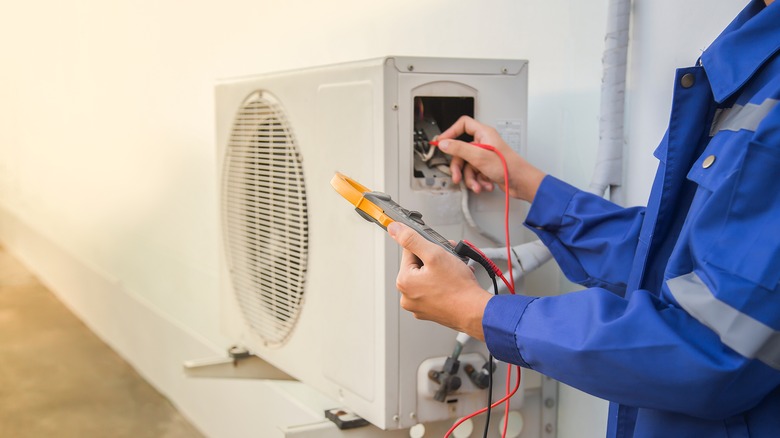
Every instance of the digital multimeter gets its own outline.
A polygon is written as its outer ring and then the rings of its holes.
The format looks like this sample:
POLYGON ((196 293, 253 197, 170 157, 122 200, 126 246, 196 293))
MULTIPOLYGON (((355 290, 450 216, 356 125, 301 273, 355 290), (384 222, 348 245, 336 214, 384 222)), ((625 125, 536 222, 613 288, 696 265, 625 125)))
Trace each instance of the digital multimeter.
POLYGON ((337 172, 331 180, 331 184, 335 190, 351 203, 359 215, 370 222, 374 222, 386 230, 387 226, 394 221, 402 223, 413 229, 429 241, 438 245, 465 262, 467 258, 457 253, 455 247, 445 238, 424 223, 421 212, 406 210, 398 204, 387 194, 380 192, 372 191, 364 186, 341 173, 337 172))

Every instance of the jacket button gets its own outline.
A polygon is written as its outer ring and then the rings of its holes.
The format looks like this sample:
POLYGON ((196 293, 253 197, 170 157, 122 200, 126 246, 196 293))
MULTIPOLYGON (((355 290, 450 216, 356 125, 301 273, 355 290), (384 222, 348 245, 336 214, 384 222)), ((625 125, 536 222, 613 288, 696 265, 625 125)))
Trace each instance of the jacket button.
POLYGON ((716 155, 710 155, 706 157, 702 163, 702 167, 706 169, 712 166, 716 159, 716 155))
POLYGON ((689 88, 693 86, 695 82, 695 77, 692 73, 687 73, 682 76, 680 83, 683 88, 689 88))

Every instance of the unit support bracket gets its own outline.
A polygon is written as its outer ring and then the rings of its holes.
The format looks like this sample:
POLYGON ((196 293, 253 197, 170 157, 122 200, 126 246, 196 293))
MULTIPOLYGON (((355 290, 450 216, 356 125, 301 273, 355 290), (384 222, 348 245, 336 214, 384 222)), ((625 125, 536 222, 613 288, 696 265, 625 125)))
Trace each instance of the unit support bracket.
POLYGON ((227 349, 228 357, 207 358, 185 361, 183 365, 184 372, 187 377, 219 378, 271 379, 276 380, 297 380, 260 358, 250 353, 245 347, 234 346, 227 349))

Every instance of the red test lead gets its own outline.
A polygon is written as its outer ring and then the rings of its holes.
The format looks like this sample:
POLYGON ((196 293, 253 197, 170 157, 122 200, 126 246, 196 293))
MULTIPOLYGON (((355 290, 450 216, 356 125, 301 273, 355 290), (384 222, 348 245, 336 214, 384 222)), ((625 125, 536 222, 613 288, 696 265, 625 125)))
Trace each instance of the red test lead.
MULTIPOLYGON (((510 203, 508 166, 505 158, 501 152, 491 145, 476 143, 469 143, 472 145, 493 152, 498 155, 502 163, 504 176, 505 210, 504 220, 509 282, 501 275, 499 270, 492 261, 490 263, 495 270, 496 274, 500 276, 509 289, 510 293, 515 294, 515 289, 514 278, 512 270, 512 260, 509 225, 509 209, 510 203)), ((510 399, 516 392, 520 386, 521 374, 520 366, 514 366, 517 370, 517 381, 513 390, 511 389, 511 369, 514 367, 510 365, 506 383, 506 396, 497 402, 492 404, 463 418, 454 424, 450 430, 446 433, 445 438, 449 437, 452 432, 464 421, 482 413, 487 412, 494 406, 498 406, 502 403, 506 403, 504 415, 504 425, 502 433, 502 437, 506 437, 506 431, 508 423, 508 415, 510 408, 510 399)), ((433 146, 438 147, 440 141, 428 141, 433 146)), ((479 251, 472 243, 466 242, 467 245, 473 249, 479 251)))

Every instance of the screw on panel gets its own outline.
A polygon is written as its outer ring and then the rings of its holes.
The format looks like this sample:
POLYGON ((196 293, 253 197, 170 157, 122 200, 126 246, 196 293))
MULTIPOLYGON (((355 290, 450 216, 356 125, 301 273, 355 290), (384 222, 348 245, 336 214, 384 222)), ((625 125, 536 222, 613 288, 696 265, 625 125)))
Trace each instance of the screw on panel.
POLYGON ((407 70, 411 72, 412 71, 414 70, 414 66, 410 64, 410 65, 407 66, 407 70))
POLYGON ((504 66, 501 70, 502 74, 506 74, 508 73, 508 69, 505 67, 504 66))
POLYGON ((395 422, 401 421, 400 420, 399 414, 398 416, 397 414, 392 417, 392 420, 395 422))
POLYGON ((392 107, 393 110, 398 110, 399 107, 398 104, 393 104, 392 107))
POLYGON ((557 434, 556 426, 559 406, 558 405, 558 383, 554 380, 545 376, 542 381, 542 404, 543 406, 541 418, 543 426, 543 436, 547 438, 555 438, 557 434))

